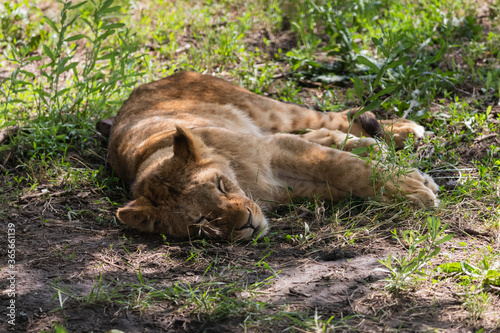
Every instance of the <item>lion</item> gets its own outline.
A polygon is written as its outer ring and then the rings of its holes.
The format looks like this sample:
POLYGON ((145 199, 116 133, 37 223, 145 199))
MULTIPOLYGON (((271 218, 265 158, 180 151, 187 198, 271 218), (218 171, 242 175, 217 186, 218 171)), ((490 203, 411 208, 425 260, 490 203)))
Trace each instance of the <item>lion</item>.
POLYGON ((109 161, 113 170, 121 179, 130 184, 133 200, 117 211, 118 219, 128 225, 143 231, 159 233, 178 238, 203 237, 226 240, 237 240, 266 234, 269 222, 262 211, 279 204, 305 197, 320 196, 326 200, 338 201, 351 195, 366 199, 375 197, 382 191, 381 200, 392 201, 404 196, 412 204, 423 207, 435 206, 438 202, 436 195, 438 187, 430 176, 412 168, 403 176, 385 181, 378 180, 376 175, 382 168, 351 152, 356 147, 379 147, 377 137, 393 140, 401 147, 409 136, 419 139, 424 135, 424 128, 412 121, 401 119, 394 122, 379 122, 370 111, 360 115, 350 122, 349 112, 318 112, 296 104, 277 101, 251 92, 237 85, 216 77, 189 72, 180 72, 166 78, 137 87, 118 112, 111 129, 109 144, 109 161), (331 147, 345 146, 343 151, 331 147))

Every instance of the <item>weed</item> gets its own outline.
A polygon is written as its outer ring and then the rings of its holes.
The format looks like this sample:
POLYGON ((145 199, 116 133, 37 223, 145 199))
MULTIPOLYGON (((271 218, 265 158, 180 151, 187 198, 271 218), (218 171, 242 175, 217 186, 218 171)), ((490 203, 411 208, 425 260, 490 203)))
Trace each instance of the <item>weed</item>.
POLYGON ((156 285, 155 281, 146 281, 140 269, 136 272, 138 283, 128 283, 116 282, 104 283, 101 274, 88 295, 79 295, 72 291, 63 283, 57 281, 52 285, 56 291, 56 295, 61 301, 61 307, 55 311, 63 310, 63 304, 70 298, 84 305, 95 304, 108 305, 115 304, 122 307, 142 311, 159 302, 172 302, 179 310, 186 308, 204 318, 212 320, 234 316, 243 313, 249 313, 261 311, 267 304, 254 300, 254 295, 258 293, 259 289, 269 284, 272 277, 250 284, 245 281, 244 277, 238 269, 230 271, 240 276, 235 282, 204 282, 196 285, 178 281, 167 287, 156 285), (235 298, 234 296, 243 293, 245 297, 235 298))
POLYGON ((460 262, 447 263, 439 265, 436 269, 437 272, 441 272, 458 276, 465 285, 469 285, 473 283, 484 288, 488 289, 489 286, 500 287, 500 259, 499 261, 500 254, 488 246, 488 251, 479 262, 477 265, 462 261, 460 262))
POLYGON ((488 294, 480 289, 476 290, 475 285, 467 285, 462 289, 464 290, 463 297, 463 307, 468 311, 470 319, 475 322, 480 318, 488 306, 489 305, 490 297, 488 294))
POLYGON ((407 250, 407 254, 399 254, 394 257, 391 254, 386 260, 379 260, 387 269, 382 270, 389 273, 391 277, 384 279, 387 283, 386 288, 397 293, 401 290, 403 290, 420 279, 429 275, 424 271, 429 261, 435 257, 440 253, 441 249, 438 245, 450 240, 455 234, 445 234, 448 224, 441 227, 440 219, 433 216, 427 218, 427 233, 423 234, 416 230, 406 230, 402 232, 401 237, 398 234, 397 229, 392 231, 394 238, 407 250))
POLYGON ((19 104, 33 106, 36 111, 35 121, 25 128, 24 136, 18 136, 19 141, 30 142, 29 154, 43 157, 62 154, 66 151, 69 144, 84 143, 93 126, 90 116, 94 117, 106 110, 111 111, 120 103, 113 99, 122 93, 123 89, 134 85, 139 74, 129 69, 137 63, 139 58, 133 55, 135 48, 130 42, 131 38, 130 31, 124 28, 124 23, 113 23, 112 19, 120 10, 119 6, 112 6, 113 0, 101 0, 97 2, 91 1, 94 8, 90 18, 81 18, 77 11, 86 1, 74 5, 70 2, 60 2, 63 6, 60 13, 60 21, 56 23, 45 15, 44 20, 50 27, 55 41, 53 47, 43 44, 43 56, 29 56, 28 48, 23 48, 19 51, 11 46, 11 56, 6 59, 16 66, 9 79, 1 84, 7 88, 1 92, 4 99, 3 112, 3 126, 8 126, 14 122, 9 115, 19 104), (80 33, 69 36, 70 29, 80 18, 91 32, 87 34, 80 33), (77 60, 80 56, 77 41, 86 40, 92 46, 86 49, 83 62, 77 60), (44 64, 38 67, 40 75, 26 69, 27 65, 33 65, 42 60, 44 64), (120 47, 104 46, 104 42, 116 36, 120 47))
POLYGON ((289 242, 297 244, 302 244, 306 243, 313 238, 314 238, 314 234, 311 233, 309 225, 305 222, 304 223, 304 231, 302 234, 292 235, 286 235, 286 240, 289 242))
POLYGON ((62 326, 58 323, 54 323, 54 330, 52 331, 41 331, 41 333, 53 333, 51 332, 60 333, 67 333, 67 331, 64 326, 62 326))

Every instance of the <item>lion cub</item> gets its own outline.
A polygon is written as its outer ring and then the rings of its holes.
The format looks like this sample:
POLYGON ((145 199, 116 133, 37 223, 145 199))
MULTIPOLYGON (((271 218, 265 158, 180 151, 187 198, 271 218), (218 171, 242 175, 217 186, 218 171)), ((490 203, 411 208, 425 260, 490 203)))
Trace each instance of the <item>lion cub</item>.
MULTIPOLYGON (((266 231, 268 222, 261 209, 290 199, 320 195, 329 200, 339 200, 351 194, 363 198, 373 197, 384 187, 383 200, 391 200, 403 194, 412 203, 422 206, 435 206, 438 187, 430 177, 412 169, 403 177, 382 184, 372 177, 377 171, 365 161, 352 153, 331 148, 332 144, 339 146, 345 139, 349 124, 346 113, 318 112, 297 105, 280 102, 250 92, 238 86, 216 77, 188 72, 183 72, 136 88, 117 114, 111 132, 109 147, 110 164, 119 177, 132 184, 133 201, 118 210, 117 216, 122 222, 138 229, 178 237, 206 236, 212 238, 235 240, 255 236, 266 231), (312 130, 300 135, 287 134, 305 129, 312 130)), ((368 112, 356 118, 347 141, 346 150, 375 144, 374 135, 385 135, 381 124, 368 112)), ((423 136, 423 128, 413 122, 402 120, 384 126, 389 126, 397 144, 401 145, 411 132, 418 139, 423 136)))

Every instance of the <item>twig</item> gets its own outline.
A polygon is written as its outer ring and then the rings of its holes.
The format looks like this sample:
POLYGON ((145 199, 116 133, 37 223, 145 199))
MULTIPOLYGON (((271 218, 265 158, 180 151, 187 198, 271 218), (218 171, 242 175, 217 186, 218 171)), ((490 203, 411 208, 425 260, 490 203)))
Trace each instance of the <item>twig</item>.
POLYGON ((471 235, 482 236, 490 237, 492 235, 486 232, 482 232, 472 229, 468 228, 464 228, 464 232, 465 232, 471 235))
POLYGON ((498 136, 497 135, 496 133, 491 133, 493 134, 484 135, 479 137, 474 140, 474 144, 476 144, 480 142, 488 139, 494 137, 498 136))
POLYGON ((108 260, 101 255, 98 257, 104 262, 110 265, 120 269, 122 270, 126 270, 126 268, 112 262, 108 260))
MULTIPOLYGON (((42 225, 49 227, 60 227, 73 229, 81 231, 96 233, 96 231, 92 229, 85 228, 77 226, 68 225, 60 223, 53 223, 47 222, 42 225)), ((45 238, 45 235, 44 236, 45 238)))
POLYGON ((44 260, 50 258, 48 257, 43 257, 39 258, 36 258, 29 261, 29 263, 34 263, 32 262, 44 260))
POLYGON ((35 198, 48 194, 50 197, 54 197, 63 195, 67 193, 69 193, 69 191, 62 191, 58 192, 52 193, 47 192, 43 192, 31 194, 26 195, 18 199, 18 201, 35 198))
MULTIPOLYGON (((463 175, 461 171, 471 171, 476 170, 472 168, 468 168, 460 169, 456 167, 449 163, 446 163, 446 164, 453 169, 441 169, 437 168, 429 171, 427 171, 427 173, 450 172, 456 172, 460 175, 458 175, 458 180, 459 184, 462 180, 463 178, 463 175)), ((434 177, 433 178, 438 179, 449 178, 453 178, 451 177, 434 177)), ((457 178, 457 177, 453 177, 456 178, 457 178)))
POLYGON ((416 104, 415 100, 411 100, 409 108, 407 109, 402 117, 403 119, 407 119, 406 118, 416 104))
POLYGON ((434 173, 451 172, 469 171, 473 171, 476 169, 472 168, 464 168, 460 169, 456 168, 450 169, 442 169, 436 168, 425 172, 428 173, 434 173))

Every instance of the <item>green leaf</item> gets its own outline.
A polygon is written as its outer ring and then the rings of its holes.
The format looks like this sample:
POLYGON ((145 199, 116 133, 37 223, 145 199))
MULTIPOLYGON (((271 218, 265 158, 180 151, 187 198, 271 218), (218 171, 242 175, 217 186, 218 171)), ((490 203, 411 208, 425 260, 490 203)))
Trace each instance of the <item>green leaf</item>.
POLYGON ((362 99, 365 88, 364 83, 358 78, 360 77, 355 77, 353 80, 355 92, 357 97, 360 99, 362 99))
POLYGON ((105 25, 100 28, 100 29, 104 30, 108 30, 121 28, 125 26, 125 24, 123 23, 114 23, 106 25, 105 25))
POLYGON ((90 39, 84 34, 79 34, 75 35, 64 40, 67 42, 69 42, 82 39, 85 38, 90 41, 90 39))
POLYGON ((71 19, 71 21, 67 23, 64 27, 63 32, 67 31, 66 30, 66 28, 73 26, 74 22, 82 15, 79 14, 77 15, 71 19))
POLYGON ((436 270, 440 270, 446 273, 453 273, 462 272, 462 267, 460 262, 453 262, 455 263, 450 263, 442 264, 436 267, 436 270))
POLYGON ((444 55, 445 52, 448 48, 448 44, 445 43, 447 42, 443 42, 439 51, 435 56, 430 58, 425 61, 427 65, 440 61, 444 55))
POLYGON ((105 33, 97 38, 95 38, 97 39, 93 42, 96 43, 100 41, 105 39, 111 35, 115 33, 115 30, 107 30, 105 33))
POLYGON ((379 68, 373 63, 370 60, 363 56, 359 56, 355 59, 361 64, 367 66, 373 70, 374 72, 378 72, 379 70, 379 68))
POLYGON ((78 64, 78 62, 73 62, 71 63, 67 66, 64 68, 63 72, 69 71, 70 70, 76 68, 76 67, 78 64))
POLYGON ((378 45, 378 47, 383 53, 386 58, 388 58, 390 56, 390 52, 387 50, 385 46, 381 44, 382 45, 378 45))
POLYGON ((389 86, 384 89, 383 89, 372 97, 374 99, 375 99, 383 95, 389 94, 390 93, 396 89, 397 85, 392 85, 390 86, 389 86))
POLYGON ((431 258, 432 258, 436 256, 440 253, 441 249, 440 247, 436 247, 433 252, 428 256, 431 258))
POLYGON ((454 237, 454 233, 450 234, 449 234, 445 236, 435 243, 435 245, 439 245, 447 241, 448 241, 454 237))
MULTIPOLYGON (((26 101, 19 99, 12 99, 7 102, 11 104, 16 103, 23 103, 26 101)), ((24 89, 20 90, 17 90, 17 92, 27 91, 24 89)))
POLYGON ((120 10, 121 8, 121 6, 116 6, 112 7, 101 10, 100 11, 101 14, 105 14, 115 12, 120 10))
POLYGON ((32 83, 22 80, 16 80, 18 79, 12 81, 14 84, 26 86, 32 86, 32 83))
POLYGON ((387 63, 387 68, 394 68, 399 66, 407 62, 412 59, 409 57, 403 57, 397 60, 398 61, 390 62, 388 65, 387 63))
POLYGON ((420 249, 418 255, 416 259, 419 261, 425 256, 426 252, 424 249, 420 249))
POLYGON ((463 272, 468 275, 474 276, 478 277, 476 276, 480 275, 480 270, 474 266, 470 264, 463 262, 461 262, 463 272))
POLYGON ((380 70, 377 74, 376 78, 373 84, 373 86, 374 88, 378 86, 380 81, 381 80, 383 75, 385 74, 386 70, 387 69, 385 65, 383 66, 382 66, 380 70))
POLYGON ((484 268, 488 270, 490 267, 490 265, 487 259, 485 258, 487 257, 483 258, 483 260, 481 261, 484 267, 484 268))
POLYGON ((413 244, 414 246, 428 239, 429 237, 429 235, 427 234, 422 236, 421 236, 417 238, 413 244))
POLYGON ((53 97, 58 97, 63 95, 71 89, 72 88, 66 88, 64 89, 63 89, 56 93, 57 94, 53 97))
POLYGON ((355 148, 350 152, 356 155, 361 155, 365 153, 368 149, 367 147, 359 147, 355 148))
POLYGON ((50 76, 46 71, 42 70, 40 70, 40 74, 45 77, 48 78, 50 78, 50 76))
POLYGON ((87 1, 83 1, 83 2, 77 4, 69 7, 68 10, 71 10, 76 9, 82 6, 87 3, 87 1))
POLYGON ((500 272, 499 272, 495 270, 488 270, 486 274, 486 278, 488 279, 491 284, 500 285, 500 272))
POLYGON ((115 58, 118 54, 119 56, 119 52, 110 52, 108 53, 103 56, 97 59, 100 60, 105 60, 115 58))
POLYGON ((57 65, 56 73, 59 74, 63 73, 64 71, 64 67, 66 64, 70 59, 67 57, 61 58, 57 65))
POLYGON ((27 57, 29 58, 25 59, 26 62, 37 61, 42 60, 42 57, 40 56, 33 56, 31 57, 27 57))
POLYGON ((409 48, 412 44, 408 42, 404 42, 406 43, 403 43, 396 49, 392 51, 392 55, 396 56, 396 55, 409 48))
POLYGON ((27 71, 25 70, 20 70, 20 72, 31 78, 34 78, 35 76, 35 74, 27 71))
POLYGON ((50 94, 49 94, 43 90, 41 89, 34 89, 33 91, 37 93, 40 96, 50 97, 50 94))
POLYGON ((423 271, 416 271, 415 273, 420 276, 421 276, 425 277, 429 275, 427 274, 423 271))
POLYGON ((100 9, 100 11, 101 11, 107 8, 112 5, 113 1, 114 0, 106 0, 100 9))
POLYGON ((360 111, 356 113, 356 116, 358 116, 366 112, 372 111, 379 107, 381 105, 382 101, 378 100, 374 100, 376 101, 373 101, 365 107, 360 111))
POLYGON ((49 57, 52 61, 55 61, 55 57, 54 55, 47 45, 44 44, 42 45, 43 49, 43 53, 49 57))
POLYGON ((49 18, 47 16, 43 16, 44 19, 47 24, 58 34, 60 33, 60 32, 55 23, 49 18))

